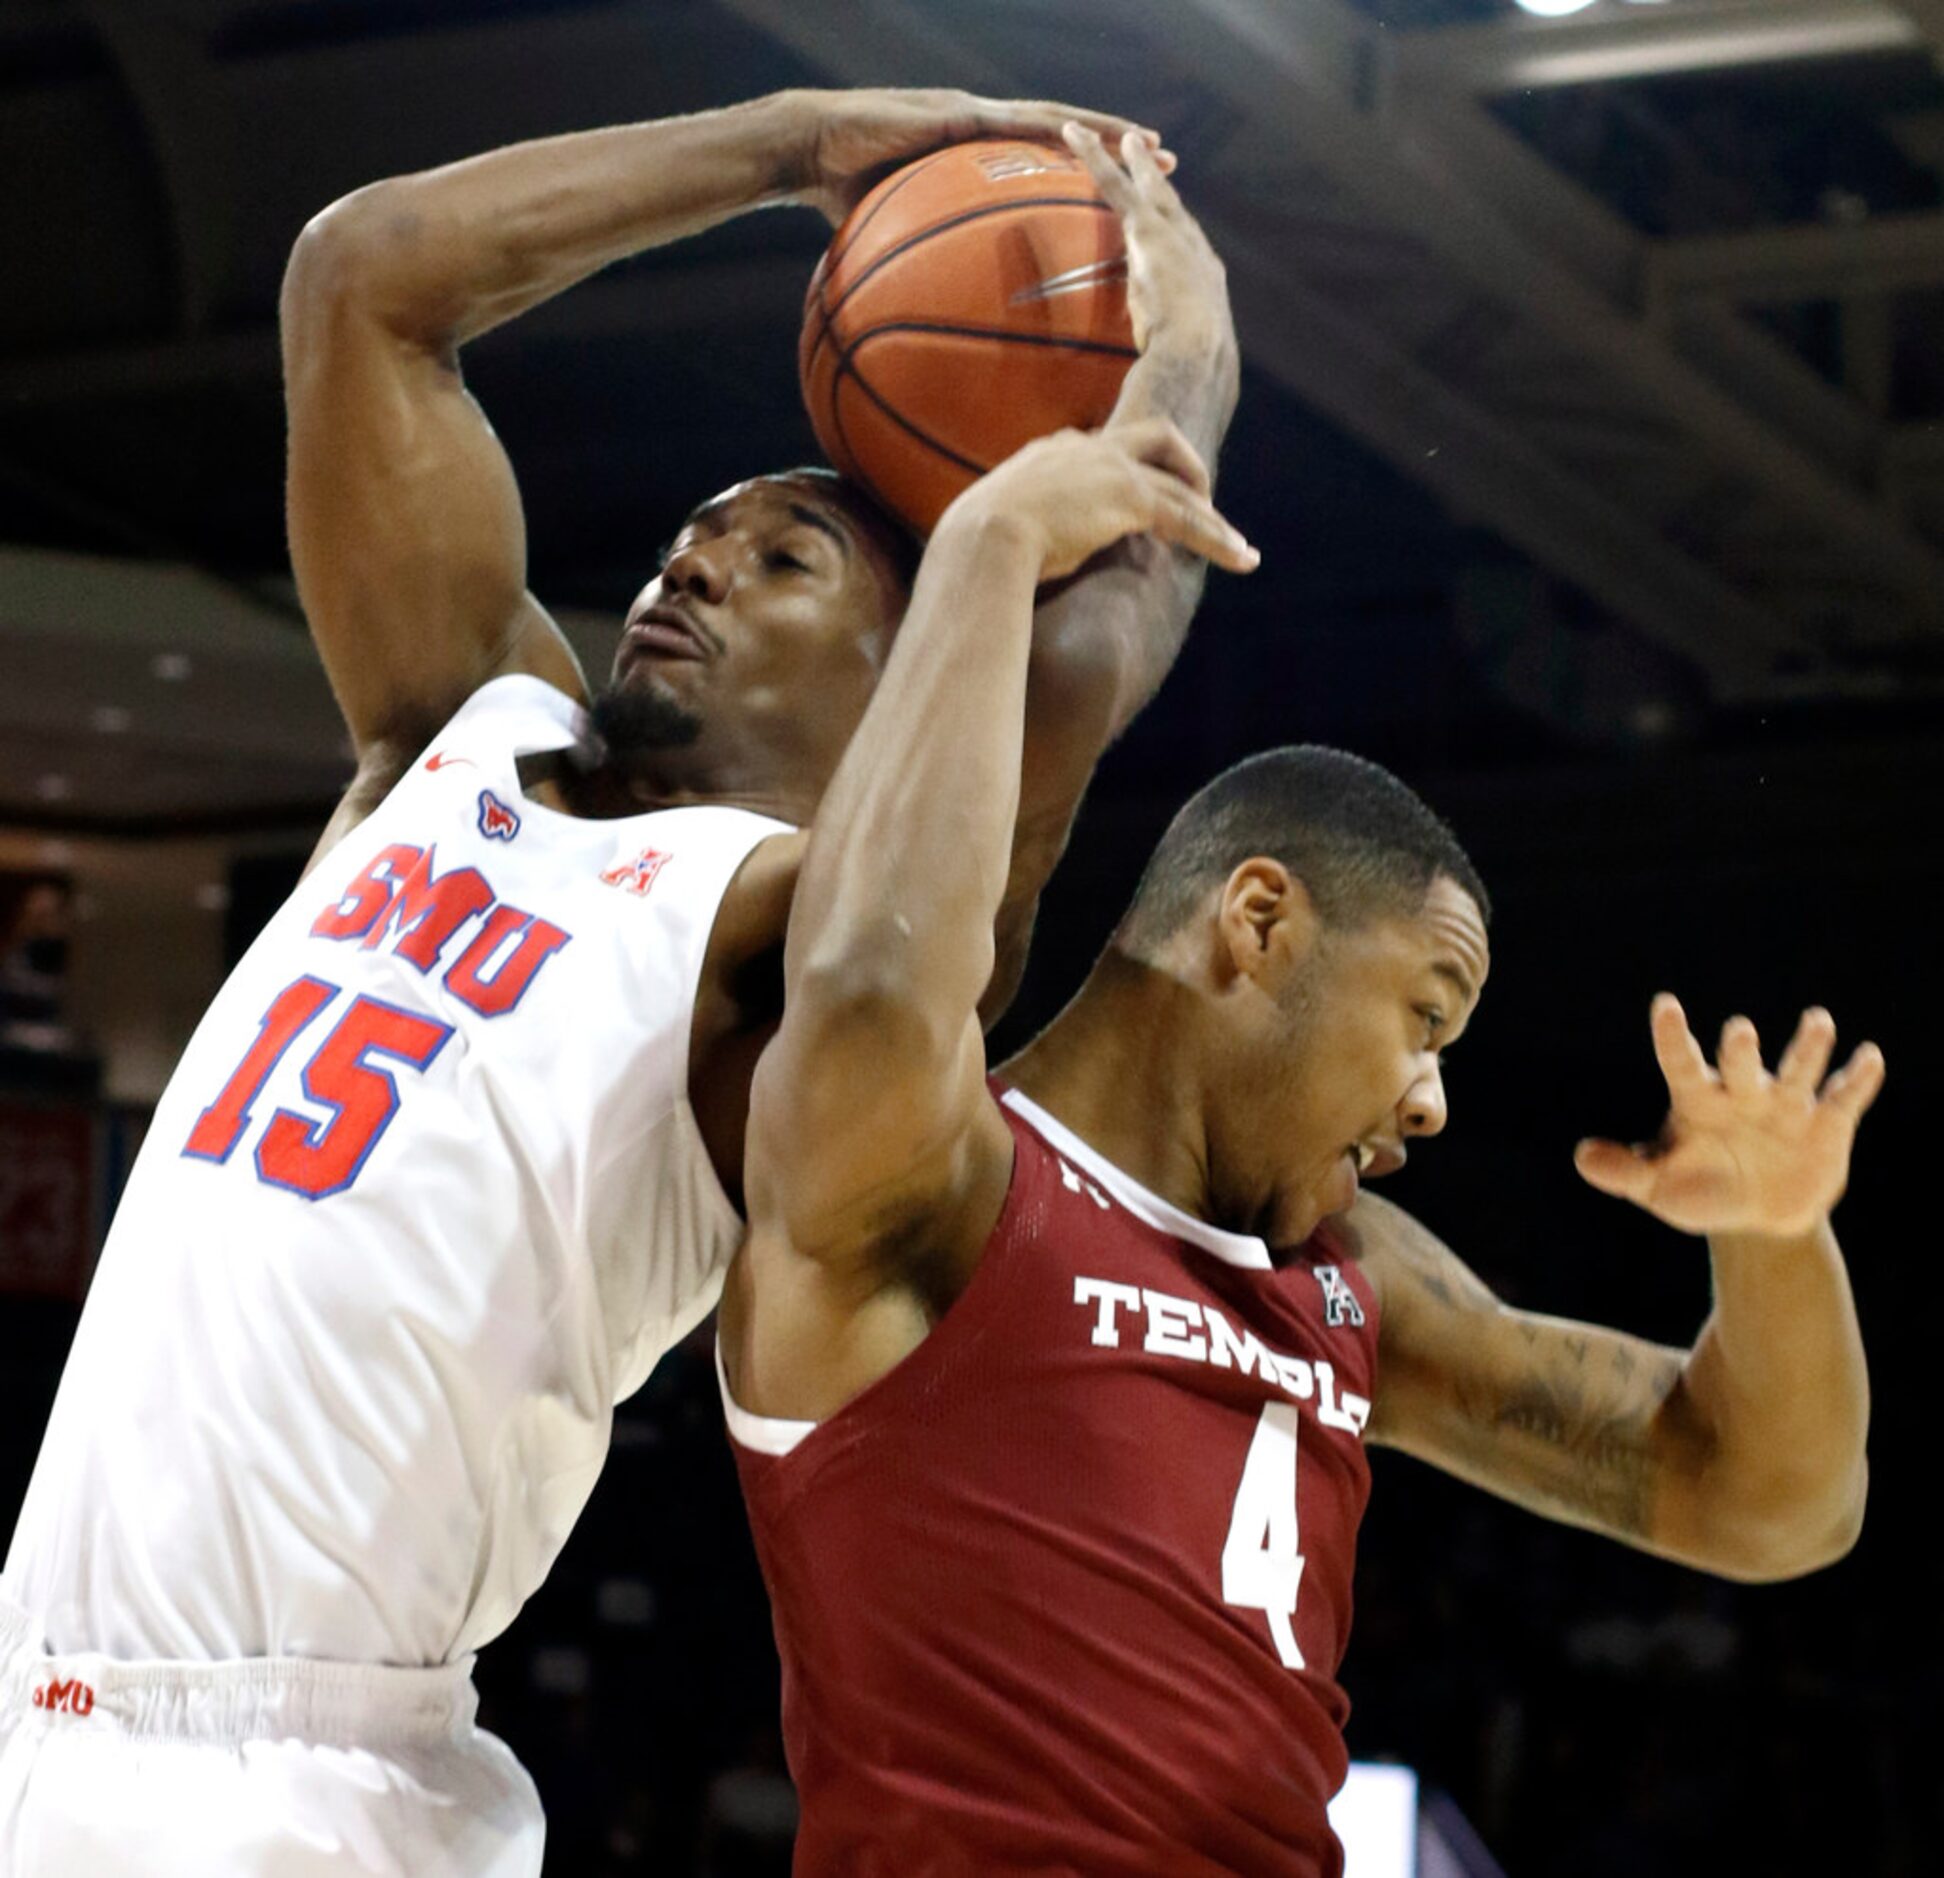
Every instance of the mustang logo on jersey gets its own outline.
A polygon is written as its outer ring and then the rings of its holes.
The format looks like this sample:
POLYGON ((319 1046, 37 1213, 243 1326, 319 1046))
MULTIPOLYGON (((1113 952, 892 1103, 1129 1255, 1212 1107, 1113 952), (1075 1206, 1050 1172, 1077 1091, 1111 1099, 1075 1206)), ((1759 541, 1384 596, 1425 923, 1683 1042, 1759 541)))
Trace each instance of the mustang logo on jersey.
POLYGON ((486 838, 511 842, 521 829, 521 818, 489 790, 482 790, 479 797, 479 829, 486 838))
POLYGON ((1318 1419, 1325 1426, 1360 1436, 1372 1410, 1369 1400, 1346 1389, 1338 1395, 1334 1365, 1274 1351, 1246 1328, 1238 1333, 1215 1306, 1113 1281, 1081 1276, 1074 1283, 1074 1304, 1097 1308, 1090 1340, 1095 1347, 1117 1347, 1122 1343, 1117 1312, 1140 1313, 1145 1319, 1144 1352, 1259 1376, 1298 1400, 1316 1400, 1318 1419))

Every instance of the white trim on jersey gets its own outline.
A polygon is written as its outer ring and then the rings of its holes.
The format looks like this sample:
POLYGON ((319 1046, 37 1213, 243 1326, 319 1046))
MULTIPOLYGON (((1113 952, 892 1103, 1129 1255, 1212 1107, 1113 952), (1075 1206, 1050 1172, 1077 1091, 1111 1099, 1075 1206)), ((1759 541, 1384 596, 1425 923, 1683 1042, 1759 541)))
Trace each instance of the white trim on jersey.
POLYGON ((1024 1118, 1060 1155, 1073 1162, 1108 1191, 1127 1210, 1153 1228, 1208 1251, 1232 1266, 1265 1271, 1275 1269, 1266 1244, 1260 1237, 1229 1232, 1188 1214, 1141 1185, 1015 1088, 1003 1092, 1002 1102, 1024 1118))
MULTIPOLYGON (((1002 1097, 1061 1157, 1074 1163, 1115 1197, 1124 1209, 1153 1228, 1205 1250, 1233 1266, 1267 1271, 1275 1269, 1265 1242, 1261 1238, 1224 1231, 1186 1213, 1139 1184, 1019 1091, 1007 1088, 1002 1097)), ((728 1429, 736 1443, 750 1451, 774 1457, 787 1456, 820 1424, 816 1422, 760 1416, 736 1403, 723 1366, 719 1338, 715 1347, 716 1370, 728 1429)))
POLYGON ((738 1444, 751 1451, 774 1457, 787 1456, 818 1426, 817 1422, 760 1416, 743 1408, 734 1400, 722 1360, 719 1337, 714 1346, 715 1366, 727 1424, 732 1437, 738 1444))

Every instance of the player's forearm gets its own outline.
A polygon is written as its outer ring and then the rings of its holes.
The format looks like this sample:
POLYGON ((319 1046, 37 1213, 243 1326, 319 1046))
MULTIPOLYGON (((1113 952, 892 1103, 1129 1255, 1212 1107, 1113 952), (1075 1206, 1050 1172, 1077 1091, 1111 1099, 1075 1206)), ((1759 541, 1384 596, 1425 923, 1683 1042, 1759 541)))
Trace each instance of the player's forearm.
POLYGON ((796 890, 786 954, 786 1006, 799 1017, 814 1005, 857 1004, 950 1038, 961 1030, 992 973, 993 923, 1007 879, 1017 810, 1032 594, 1039 567, 1027 534, 1001 515, 947 513, 929 544, 898 639, 874 698, 820 806, 796 890))
MULTIPOLYGON (((1064 626, 1067 639, 1091 632, 1106 638, 1105 657, 1114 669, 1114 686, 1105 739, 1112 743, 1153 697, 1177 658, 1206 583, 1206 563, 1200 558, 1142 537, 1123 543, 1068 594, 1077 618, 1064 626)), ((1240 361, 1225 299, 1182 309, 1150 335, 1147 349, 1130 370, 1111 420, 1118 424, 1164 417, 1181 430, 1216 478, 1219 452, 1236 408, 1240 361)))
POLYGON ((1120 424, 1165 417, 1183 431, 1215 476, 1216 459, 1236 406, 1239 393, 1239 353, 1226 298, 1185 307, 1161 321, 1149 336, 1146 349, 1129 370, 1110 421, 1120 424))
POLYGON ((462 343, 561 291, 619 258, 702 230, 745 209, 786 200, 803 184, 813 111, 803 94, 783 93, 744 104, 681 118, 576 133, 506 147, 442 167, 373 184, 332 205, 307 228, 292 267, 346 277, 387 324, 429 345, 462 343))
MULTIPOLYGON (((1038 606, 1027 696, 1020 808, 1000 936, 999 969, 981 1012, 988 1024, 1002 1012, 1021 976, 1037 898, 1056 866, 1100 757, 1156 692, 1178 655, 1205 585, 1207 562, 1145 536, 1122 541, 1038 606)), ((1197 307, 1152 335, 1148 351, 1132 366, 1114 414, 1115 423, 1166 417, 1182 430, 1211 470, 1235 408, 1238 378, 1235 341, 1224 304, 1197 307)))
POLYGON ((1681 1389, 1711 1435, 1704 1493, 1713 1519, 1746 1575, 1782 1577, 1814 1569, 1846 1553, 1861 1527, 1867 1480, 1865 1449, 1869 1412, 1867 1367, 1847 1271, 1828 1222, 1801 1238, 1783 1241, 1722 1236, 1711 1241, 1715 1306, 1686 1364, 1681 1389))

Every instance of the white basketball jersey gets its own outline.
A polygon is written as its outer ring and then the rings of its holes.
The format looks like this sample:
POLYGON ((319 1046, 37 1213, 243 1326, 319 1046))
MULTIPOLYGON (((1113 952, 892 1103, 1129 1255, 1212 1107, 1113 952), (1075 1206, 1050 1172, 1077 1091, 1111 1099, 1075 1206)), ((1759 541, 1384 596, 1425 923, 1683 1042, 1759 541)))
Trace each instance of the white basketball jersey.
POLYGON ((215 999, 160 1102, 95 1277, 6 1565, 7 1590, 41 1622, 51 1648, 173 1658, 285 1655, 416 1665, 442 1662, 497 1635, 543 1578, 592 1488, 608 1447, 612 1407, 712 1305, 741 1228, 702 1147, 685 1089, 692 1004, 720 897, 752 846, 784 825, 736 809, 696 806, 607 821, 567 817, 523 798, 515 758, 572 742, 577 707, 538 679, 508 676, 478 691, 378 808, 301 882, 215 999))

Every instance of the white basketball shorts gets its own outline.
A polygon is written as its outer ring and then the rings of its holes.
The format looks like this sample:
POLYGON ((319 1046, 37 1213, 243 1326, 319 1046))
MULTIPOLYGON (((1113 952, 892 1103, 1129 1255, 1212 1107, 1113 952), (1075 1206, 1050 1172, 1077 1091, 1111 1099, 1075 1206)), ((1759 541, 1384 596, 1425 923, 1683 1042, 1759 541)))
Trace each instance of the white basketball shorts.
POLYGON ((200 1664, 116 1661, 93 1655, 47 1656, 24 1615, 0 1598, 0 1878, 337 1878, 341 1874, 384 1874, 386 1878, 538 1878, 545 1827, 535 1786, 504 1744, 476 1727, 470 1660, 427 1669, 269 1659, 200 1664))

